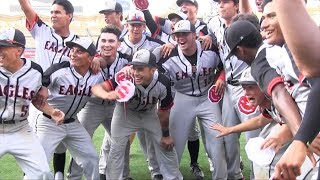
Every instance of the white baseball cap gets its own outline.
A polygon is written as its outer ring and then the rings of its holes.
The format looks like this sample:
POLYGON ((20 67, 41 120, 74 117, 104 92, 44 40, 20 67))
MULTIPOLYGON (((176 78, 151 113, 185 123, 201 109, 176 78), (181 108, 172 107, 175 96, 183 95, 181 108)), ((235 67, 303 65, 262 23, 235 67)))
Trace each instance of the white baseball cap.
POLYGON ((130 11, 127 18, 126 23, 128 24, 139 23, 144 24, 146 23, 144 15, 142 11, 136 10, 132 10, 134 11, 130 11))
POLYGON ((132 61, 127 64, 133 65, 144 66, 151 66, 156 67, 156 58, 154 54, 150 51, 145 49, 140 49, 142 50, 138 50, 133 56, 133 57, 132 61))
POLYGON ((70 41, 66 42, 66 46, 70 48, 75 47, 73 46, 78 46, 84 49, 92 56, 94 56, 97 52, 96 53, 96 48, 91 39, 86 37, 83 37, 79 38, 74 41, 70 41))
POLYGON ((196 31, 195 26, 188 20, 181 20, 177 22, 174 27, 174 32, 172 34, 183 32, 191 32, 195 33, 196 31))
POLYGON ((252 85, 257 84, 252 75, 251 74, 251 67, 249 67, 243 71, 239 80, 238 84, 241 85, 252 85))

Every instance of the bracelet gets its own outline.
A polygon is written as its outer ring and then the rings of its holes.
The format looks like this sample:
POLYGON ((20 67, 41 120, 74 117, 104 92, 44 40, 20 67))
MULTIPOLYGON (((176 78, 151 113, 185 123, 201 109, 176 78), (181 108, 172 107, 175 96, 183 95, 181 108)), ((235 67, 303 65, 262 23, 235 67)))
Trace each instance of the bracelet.
POLYGON ((162 129, 162 137, 169 137, 170 136, 169 129, 162 129))

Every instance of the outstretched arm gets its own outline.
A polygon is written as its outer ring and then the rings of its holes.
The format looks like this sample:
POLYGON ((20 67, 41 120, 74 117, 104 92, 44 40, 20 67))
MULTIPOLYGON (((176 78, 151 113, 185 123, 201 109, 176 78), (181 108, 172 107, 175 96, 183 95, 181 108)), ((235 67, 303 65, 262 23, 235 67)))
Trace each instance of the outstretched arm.
POLYGON ((320 76, 320 67, 319 69, 320 59, 319 53, 320 45, 320 32, 319 28, 310 16, 306 10, 304 0, 291 0, 290 2, 285 0, 274 0, 277 17, 286 42, 293 55, 295 62, 299 69, 305 76, 310 77, 320 76))
POLYGON ((249 0, 239 0, 239 12, 242 13, 253 13, 252 10, 251 6, 249 2, 249 0))
POLYGON ((113 85, 111 81, 112 80, 107 80, 107 81, 94 85, 91 89, 92 94, 97 97, 103 99, 114 100, 119 98, 118 94, 114 91, 113 85))
POLYGON ((33 8, 32 7, 29 1, 27 0, 19 0, 20 5, 22 10, 24 13, 26 17, 26 20, 30 23, 34 22, 35 18, 36 20, 37 15, 33 8))
POLYGON ((210 128, 216 130, 220 131, 220 135, 219 133, 216 137, 222 137, 230 134, 233 133, 245 132, 246 131, 255 130, 264 126, 272 121, 272 119, 268 119, 261 114, 260 115, 252 118, 235 126, 229 127, 225 127, 222 125, 217 123, 210 126, 210 128))

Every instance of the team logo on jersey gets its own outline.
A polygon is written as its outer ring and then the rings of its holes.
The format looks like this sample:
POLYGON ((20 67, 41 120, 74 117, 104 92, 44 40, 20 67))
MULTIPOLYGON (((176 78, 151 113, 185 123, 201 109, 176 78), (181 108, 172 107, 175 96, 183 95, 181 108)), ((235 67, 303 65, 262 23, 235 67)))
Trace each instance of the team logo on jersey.
POLYGON ((127 76, 124 72, 120 71, 116 73, 115 76, 115 80, 118 85, 119 85, 121 81, 127 80, 132 82, 133 84, 134 82, 134 78, 131 76, 127 76))
POLYGON ((238 107, 241 113, 246 114, 244 115, 248 115, 254 113, 256 111, 256 107, 250 106, 248 100, 245 96, 242 96, 238 101, 238 107))
POLYGON ((222 95, 219 95, 219 94, 215 92, 216 87, 214 84, 213 87, 212 85, 208 91, 208 99, 213 103, 217 103, 222 99, 222 95))

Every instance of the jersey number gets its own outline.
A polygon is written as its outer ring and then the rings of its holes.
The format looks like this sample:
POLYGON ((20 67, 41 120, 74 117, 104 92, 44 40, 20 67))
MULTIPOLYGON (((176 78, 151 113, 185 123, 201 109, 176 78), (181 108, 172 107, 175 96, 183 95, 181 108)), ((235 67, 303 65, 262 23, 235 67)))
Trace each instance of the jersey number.
POLYGON ((29 106, 27 105, 23 105, 21 109, 21 113, 22 112, 20 117, 22 117, 26 116, 26 115, 28 112, 29 106))

